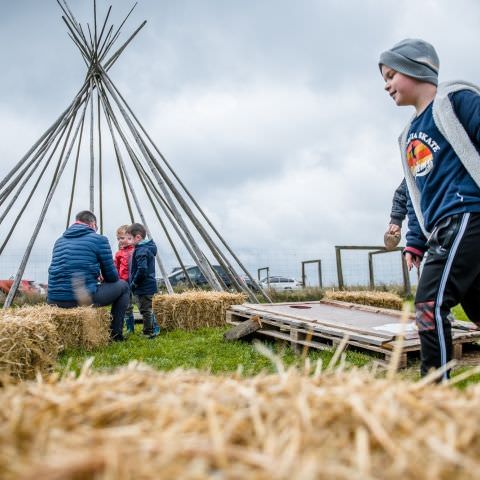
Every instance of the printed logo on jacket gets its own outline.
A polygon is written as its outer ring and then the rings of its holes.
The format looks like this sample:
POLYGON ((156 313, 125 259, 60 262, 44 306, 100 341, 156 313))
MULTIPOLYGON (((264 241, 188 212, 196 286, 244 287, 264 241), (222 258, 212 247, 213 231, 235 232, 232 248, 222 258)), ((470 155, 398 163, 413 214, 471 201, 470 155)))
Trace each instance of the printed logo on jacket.
POLYGON ((412 132, 407 139, 407 147, 406 152, 408 164, 411 172, 414 177, 427 175, 433 168, 433 153, 437 152, 441 147, 429 136, 423 132, 412 132))

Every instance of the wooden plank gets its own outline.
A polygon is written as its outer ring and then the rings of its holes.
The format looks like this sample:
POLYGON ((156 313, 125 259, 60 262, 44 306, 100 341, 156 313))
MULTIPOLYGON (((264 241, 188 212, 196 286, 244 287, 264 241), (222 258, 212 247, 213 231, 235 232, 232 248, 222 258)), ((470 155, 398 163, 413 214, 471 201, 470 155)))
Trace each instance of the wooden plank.
POLYGON ((297 354, 301 352, 301 348, 299 342, 301 334, 298 330, 294 329, 290 329, 290 340, 291 338, 290 344, 293 352, 297 353, 297 354))
MULTIPOLYGON (((390 316, 394 318, 401 318, 402 314, 402 311, 373 306, 369 305, 357 304, 330 299, 320 300, 320 304, 330 305, 351 310, 355 310, 368 312, 375 313, 379 313, 390 316)), ((416 314, 412 313, 408 315, 411 320, 415 320, 415 315, 416 314)))
MULTIPOLYGON (((309 333, 321 335, 325 334, 342 339, 347 333, 351 338, 361 342, 370 343, 376 345, 383 345, 393 340, 395 336, 391 335, 387 338, 361 334, 354 332, 347 332, 341 329, 330 328, 330 327, 307 322, 297 322, 291 319, 282 317, 262 314, 260 317, 262 322, 277 326, 281 329, 289 331, 294 328, 305 334, 309 334, 309 333)), ((243 318, 249 318, 248 313, 245 313, 243 318)), ((237 317, 241 317, 238 314, 237 317)))
POLYGON ((294 315, 282 312, 272 311, 272 309, 257 307, 233 306, 231 307, 232 311, 249 313, 252 315, 259 315, 263 317, 267 315, 271 315, 280 316, 285 319, 296 321, 312 323, 333 328, 335 328, 372 336, 384 338, 386 340, 390 340, 395 337, 390 333, 351 325, 338 322, 334 322, 323 319, 314 319, 301 315, 294 315))
POLYGON ((387 335, 391 335, 389 333, 374 331, 371 328, 387 323, 392 323, 392 318, 397 319, 400 323, 401 312, 373 307, 350 304, 351 303, 332 301, 324 301, 320 302, 310 302, 282 304, 266 304, 256 305, 250 304, 249 308, 259 312, 265 312, 277 314, 304 321, 313 321, 331 325, 347 329, 362 330, 368 330, 368 334, 374 334, 378 336, 387 335), (363 325, 358 325, 359 319, 363 325), (353 311, 357 317, 351 315, 353 311), (300 307, 308 307, 304 310, 300 307), (334 318, 342 318, 341 321, 334 318))
POLYGON ((260 329, 262 325, 260 321, 260 317, 256 316, 246 321, 240 323, 233 328, 226 332, 225 332, 223 336, 224 340, 237 340, 241 338, 251 334, 260 329))
MULTIPOLYGON (((316 339, 326 340, 334 344, 339 344, 343 337, 335 336, 322 332, 315 332, 299 329, 298 332, 302 334, 303 338, 298 338, 297 342, 305 346, 304 338, 311 337, 314 344, 316 339)), ((381 353, 391 353, 391 347, 389 343, 381 345, 381 344, 376 345, 349 337, 348 344, 374 351, 381 353)), ((279 334, 276 337, 292 341, 292 337, 290 336, 290 332, 287 332, 280 330, 278 324, 267 319, 262 318, 262 323, 264 327, 256 332, 258 334, 265 334, 266 331, 271 332, 273 331, 279 334)))
POLYGON ((463 321, 456 319, 450 324, 452 325, 452 329, 455 328, 461 330, 477 332, 480 332, 480 331, 477 325, 471 322, 463 321))
MULTIPOLYGON (((322 350, 330 350, 335 347, 333 340, 325 337, 326 340, 330 340, 332 343, 332 345, 325 344, 312 339, 313 340, 300 339, 297 343, 306 346, 310 348, 316 348, 322 350)), ((369 350, 385 355, 391 355, 391 351, 375 346, 353 341, 349 341, 347 344, 364 350, 369 350)), ((276 338, 287 341, 291 341, 291 337, 284 333, 278 331, 267 329, 262 328, 255 333, 276 338)), ((335 338, 334 340, 338 342, 338 338, 335 338)))
MULTIPOLYGON (((412 353, 414 351, 408 352, 403 351, 400 356, 398 367, 401 368, 406 368, 408 364, 408 353, 412 353)), ((389 352, 391 353, 385 354, 385 360, 387 364, 390 363, 393 352, 389 352)))
MULTIPOLYGON (((301 315, 297 316, 274 312, 267 308, 262 308, 255 304, 250 304, 241 306, 234 306, 227 313, 227 322, 233 324, 241 323, 251 318, 255 314, 259 316, 264 326, 256 333, 288 341, 293 349, 299 351, 301 345, 313 348, 325 348, 325 342, 338 343, 347 333, 350 337, 348 344, 362 349, 381 353, 387 360, 391 356, 395 343, 395 336, 390 334, 388 339, 371 334, 376 332, 369 329, 359 329, 368 333, 361 333, 348 329, 344 329, 342 325, 336 324, 332 326, 324 324, 301 315)), ((469 322, 461 322, 460 328, 454 323, 452 329, 452 334, 455 358, 461 358, 464 343, 472 343, 480 340, 480 330, 471 328, 469 322)), ((406 366, 407 354, 420 351, 420 342, 419 338, 405 340, 401 360, 401 366, 406 366)), ((359 306, 361 310, 374 314, 387 310, 366 306, 359 306)), ((321 302, 303 302, 299 305, 319 305, 321 302)), ((292 302, 279 304, 275 306, 291 306, 292 302)), ((342 305, 334 305, 350 309, 347 303, 347 308, 342 305)), ((337 302, 341 304, 346 302, 337 302)))

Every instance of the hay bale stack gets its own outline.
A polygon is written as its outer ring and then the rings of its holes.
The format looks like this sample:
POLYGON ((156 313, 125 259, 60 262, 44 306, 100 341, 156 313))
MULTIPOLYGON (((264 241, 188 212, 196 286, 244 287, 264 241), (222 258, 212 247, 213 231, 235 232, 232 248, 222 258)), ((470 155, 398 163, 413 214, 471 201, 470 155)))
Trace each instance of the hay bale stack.
POLYGON ((180 294, 173 294, 155 295, 153 299, 153 309, 156 315, 161 328, 167 330, 172 330, 178 328, 188 330, 192 330, 205 327, 221 326, 225 325, 225 313, 228 309, 232 305, 245 303, 247 296, 241 293, 236 293, 205 291, 188 291, 180 294))
POLYGON ((88 351, 108 344, 110 336, 110 315, 108 311, 102 308, 84 307, 80 307, 69 309, 65 309, 48 305, 25 307, 13 310, 16 315, 34 316, 38 318, 44 318, 49 320, 56 326, 60 340, 64 349, 77 348, 81 348, 88 351))
POLYGON ((205 373, 180 371, 164 373, 132 366, 110 374, 83 375, 79 378, 41 384, 25 383, 0 390, 0 470, 6 480, 17 478, 40 480, 82 478, 108 479, 155 478, 209 479, 213 478, 267 480, 341 479, 428 480, 449 479, 464 480, 478 477, 478 457, 480 453, 480 389, 476 386, 460 391, 447 386, 429 386, 398 380, 377 379, 367 371, 336 371, 312 376, 289 371, 274 375, 260 375, 252 378, 212 376, 205 373))
POLYGON ((397 294, 387 292, 369 291, 332 291, 325 291, 325 300, 335 300, 373 306, 390 309, 401 310, 403 306, 404 300, 397 294))
POLYGON ((23 379, 34 378, 37 372, 44 374, 50 372, 56 361, 58 353, 61 348, 60 340, 55 325, 47 318, 43 318, 30 315, 14 315, 9 312, 4 312, 0 317, 0 374, 17 379, 23 379))

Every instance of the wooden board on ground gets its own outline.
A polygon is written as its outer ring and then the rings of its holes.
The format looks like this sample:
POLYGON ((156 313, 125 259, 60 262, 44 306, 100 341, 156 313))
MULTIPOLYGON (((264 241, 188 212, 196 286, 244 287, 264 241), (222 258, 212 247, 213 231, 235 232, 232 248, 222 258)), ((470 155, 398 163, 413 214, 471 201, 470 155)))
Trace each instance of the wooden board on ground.
MULTIPOLYGON (((387 361, 390 357, 395 343, 395 338, 400 329, 402 313, 398 311, 343 302, 328 300, 324 301, 265 304, 246 304, 232 306, 227 313, 227 323, 237 326, 251 319, 256 318, 246 329, 255 326, 256 333, 273 338, 289 341, 296 352, 302 348, 326 349, 337 344, 348 335, 348 345, 382 354, 387 361), (259 321, 262 328, 256 328, 259 321)), ((480 330, 472 323, 455 321, 452 326, 452 334, 455 358, 462 357, 462 344, 480 341, 480 330)), ((418 334, 414 326, 414 316, 410 315, 406 327, 401 366, 406 366, 408 352, 417 352, 421 349, 418 334)))
POLYGON ((260 329, 262 325, 258 316, 256 316, 238 324, 233 328, 228 331, 224 334, 224 340, 236 340, 247 336, 255 332, 260 329))

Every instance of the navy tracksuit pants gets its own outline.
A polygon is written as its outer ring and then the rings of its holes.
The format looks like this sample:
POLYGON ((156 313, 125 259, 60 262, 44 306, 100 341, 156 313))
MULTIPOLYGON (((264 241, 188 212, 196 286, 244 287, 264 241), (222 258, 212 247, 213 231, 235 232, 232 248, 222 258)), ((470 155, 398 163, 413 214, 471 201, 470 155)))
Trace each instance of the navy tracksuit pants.
MULTIPOLYGON (((428 242, 428 253, 420 278, 415 299, 416 318, 421 344, 421 372, 424 376, 431 368, 439 368, 452 359, 452 345, 451 326, 447 317, 451 308, 460 303, 470 320, 480 326, 480 213, 466 213, 449 217, 439 222, 432 232, 428 242)), ((445 373, 443 378, 448 378, 449 371, 445 373)))

